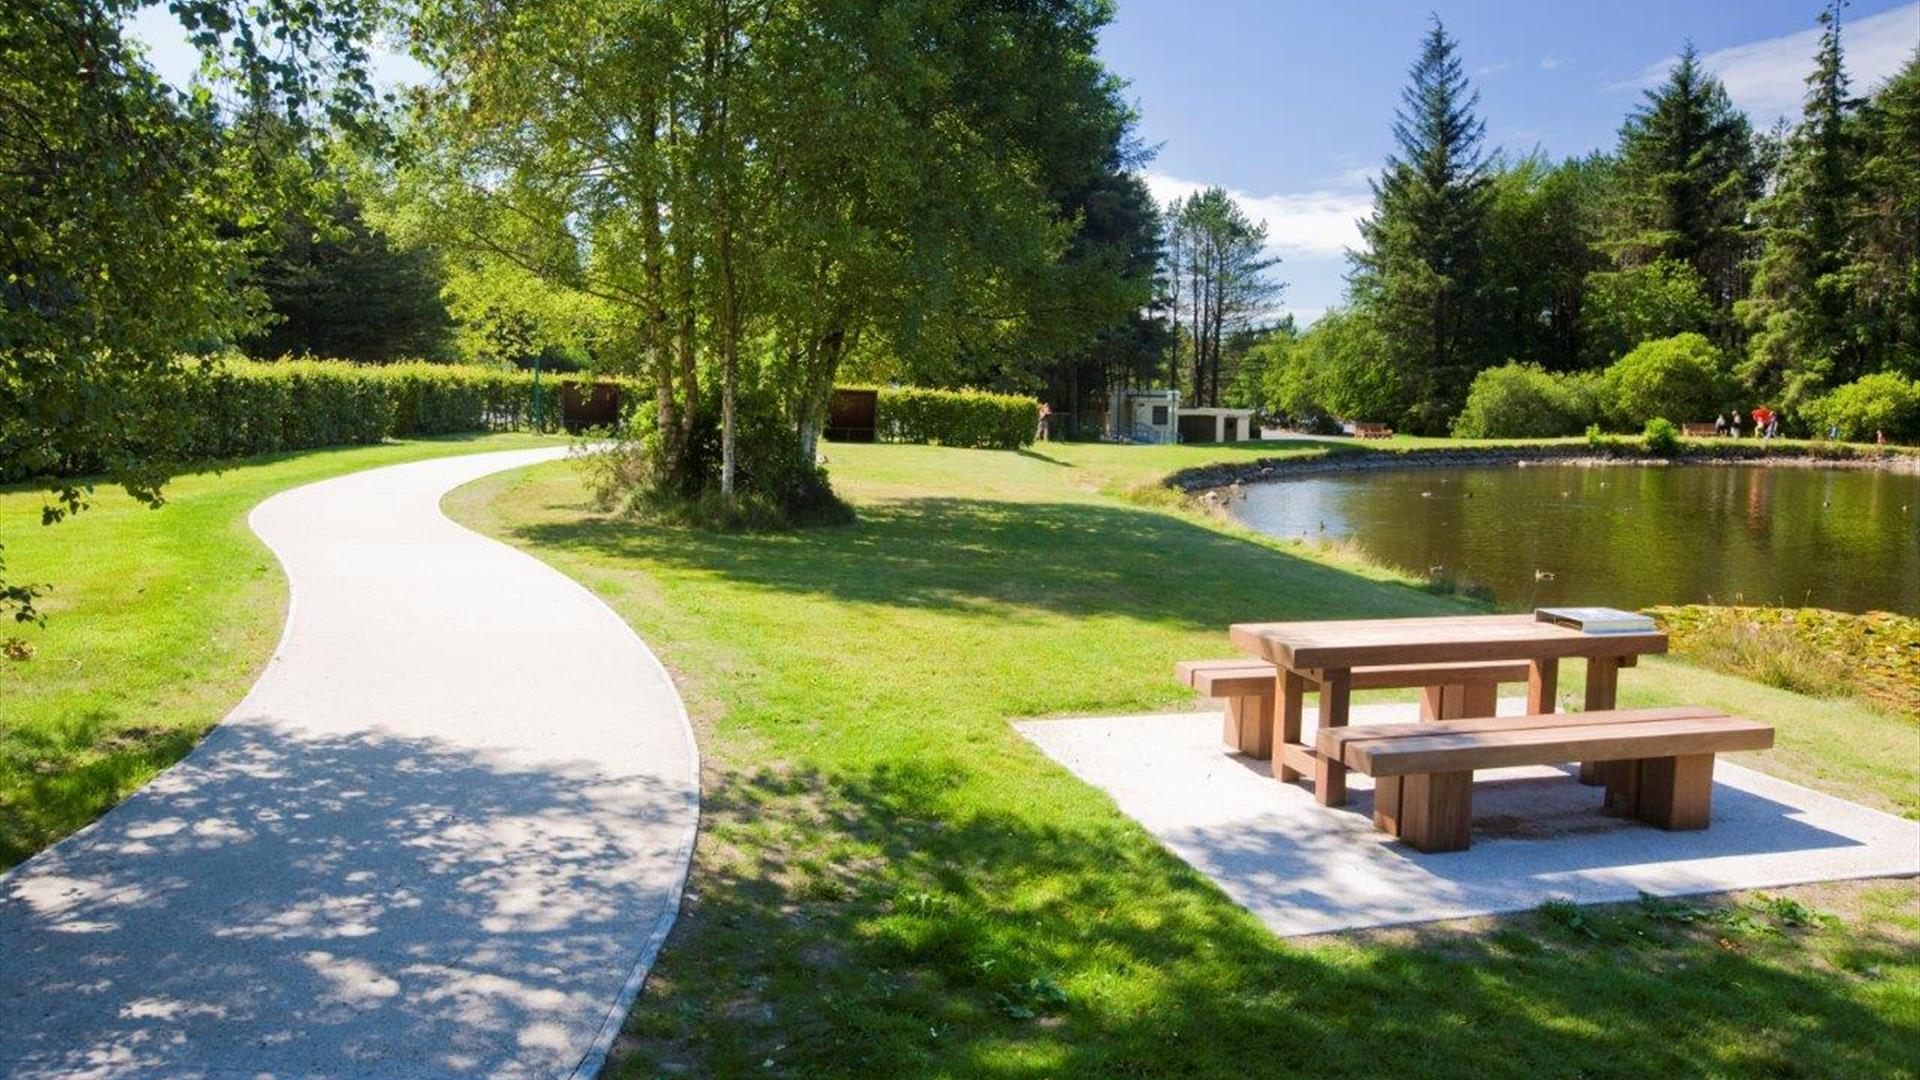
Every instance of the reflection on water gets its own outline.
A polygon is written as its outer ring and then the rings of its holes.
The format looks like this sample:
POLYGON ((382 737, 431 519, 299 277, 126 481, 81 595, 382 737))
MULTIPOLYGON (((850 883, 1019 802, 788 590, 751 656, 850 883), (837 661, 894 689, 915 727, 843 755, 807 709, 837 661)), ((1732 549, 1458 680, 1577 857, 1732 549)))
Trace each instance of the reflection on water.
POLYGON ((1546 603, 1601 603, 1624 607, 1707 601, 1809 605, 1852 611, 1887 610, 1920 615, 1920 476, 1870 471, 1745 467, 1558 466, 1415 469, 1333 475, 1249 486, 1233 509, 1248 525, 1275 536, 1354 540, 1371 558, 1416 574, 1433 574, 1490 586, 1503 609, 1522 610, 1546 603))

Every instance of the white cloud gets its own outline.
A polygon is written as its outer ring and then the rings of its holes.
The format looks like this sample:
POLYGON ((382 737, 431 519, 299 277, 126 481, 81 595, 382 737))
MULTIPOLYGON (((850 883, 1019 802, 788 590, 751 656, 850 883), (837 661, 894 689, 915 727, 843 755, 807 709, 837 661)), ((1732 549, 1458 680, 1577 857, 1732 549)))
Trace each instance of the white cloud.
POLYGON ((1510 62, 1499 62, 1481 66, 1472 70, 1470 74, 1474 77, 1484 77, 1504 71, 1512 66, 1510 62))
POLYGON ((1542 70, 1553 70, 1564 65, 1567 62, 1550 55, 1541 59, 1538 67, 1542 70))
MULTIPOLYGON (((1365 182, 1376 170, 1355 168, 1330 179, 1328 185, 1308 191, 1257 196, 1228 188, 1228 193, 1253 220, 1266 223, 1270 248, 1283 256, 1318 257, 1338 256, 1360 244, 1358 221, 1371 213, 1372 197, 1365 182)), ((1151 193, 1160 204, 1204 190, 1209 184, 1148 172, 1144 178, 1151 193)))
MULTIPOLYGON (((1720 77, 1734 103, 1749 113, 1757 127, 1767 126, 1777 117, 1798 115, 1806 92, 1804 80, 1812 68, 1820 34, 1817 26, 1782 36, 1714 51, 1701 56, 1702 65, 1720 77)), ((1920 1, 1842 24, 1842 42, 1847 70, 1855 90, 1863 93, 1896 72, 1913 54, 1920 41, 1920 1)), ((1638 77, 1609 89, 1649 88, 1663 81, 1673 60, 1669 58, 1644 70, 1638 77)))

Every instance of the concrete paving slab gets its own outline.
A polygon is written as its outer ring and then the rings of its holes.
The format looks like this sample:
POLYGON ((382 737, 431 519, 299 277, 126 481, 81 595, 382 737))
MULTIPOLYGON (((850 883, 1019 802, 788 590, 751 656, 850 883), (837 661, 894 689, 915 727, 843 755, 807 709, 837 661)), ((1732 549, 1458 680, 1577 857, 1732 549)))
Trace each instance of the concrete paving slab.
MULTIPOLYGON (((1233 755, 1221 745, 1219 713, 1033 721, 1015 725, 1024 736, 1083 780, 1107 792, 1119 806, 1282 937, 1525 910, 1556 897, 1584 903, 1635 899, 1640 892, 1676 895, 1855 878, 1920 874, 1920 825, 1720 760, 1716 767, 1712 827, 1702 832, 1670 832, 1599 813, 1600 791, 1576 784, 1569 770, 1550 768, 1483 770, 1475 775, 1473 846, 1466 852, 1425 855, 1372 828, 1372 780, 1349 773, 1350 805, 1338 809, 1318 806, 1308 785, 1276 783, 1268 763, 1233 755)), ((1412 706, 1356 706, 1353 723, 1413 720, 1412 706)), ((1523 711, 1524 701, 1502 702, 1502 713, 1523 711)))
POLYGON ((529 556, 453 524, 437 508, 443 493, 478 476, 554 458, 561 449, 465 456, 372 470, 284 492, 259 505, 250 522, 280 559, 292 584, 292 609, 282 643, 250 694, 193 753, 100 820, 0 879, 0 1076, 549 1077, 594 1074, 675 914, 698 817, 697 756, 683 707, 669 676, 630 628, 590 592, 529 556))

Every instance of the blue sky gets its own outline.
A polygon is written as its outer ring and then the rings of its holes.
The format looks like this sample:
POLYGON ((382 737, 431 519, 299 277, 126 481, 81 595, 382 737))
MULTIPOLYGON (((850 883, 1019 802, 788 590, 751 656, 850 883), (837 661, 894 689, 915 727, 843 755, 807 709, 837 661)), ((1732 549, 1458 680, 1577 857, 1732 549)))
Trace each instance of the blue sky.
MULTIPOLYGON (((1287 289, 1282 307, 1309 321, 1342 297, 1346 249, 1358 242, 1354 222, 1371 207, 1366 181, 1391 149, 1390 120, 1431 13, 1436 11, 1460 43, 1463 63, 1481 94, 1489 144, 1521 153, 1538 147, 1556 158, 1612 146, 1621 120, 1689 37, 1759 128, 1797 112, 1814 48, 1818 0, 1608 0, 1602 3, 1365 0, 1354 4, 1229 0, 1120 0, 1117 18, 1102 37, 1107 66, 1130 81, 1143 141, 1160 149, 1147 169, 1150 186, 1163 199, 1212 183, 1231 190, 1251 214, 1266 221, 1287 289)), ((1856 0, 1843 15, 1843 41, 1856 87, 1863 89, 1890 74, 1920 45, 1920 2, 1856 0)))
MULTIPOLYGON (((1474 0, 1361 0, 1357 3, 1235 0, 1119 0, 1117 17, 1102 37, 1101 51, 1109 67, 1131 82, 1129 94, 1141 113, 1140 136, 1159 151, 1145 172, 1161 201, 1210 184, 1225 186, 1254 217, 1266 221, 1286 290, 1280 307, 1309 322, 1342 297, 1346 249, 1358 243, 1355 222, 1371 208, 1367 180, 1391 149, 1390 122, 1430 13, 1437 12, 1460 43, 1463 62, 1481 93, 1489 146, 1566 156, 1612 146, 1621 120, 1689 37, 1759 128, 1781 115, 1796 115, 1815 45, 1818 0, 1474 0)), ((1843 20, 1849 70, 1862 91, 1895 71, 1920 43, 1920 0, 1854 0, 1843 20)), ((165 78, 184 84, 195 57, 163 5, 138 12, 132 30, 150 44, 152 61, 165 78)), ((376 74, 386 83, 420 80, 425 73, 409 58, 382 50, 375 58, 376 74)))

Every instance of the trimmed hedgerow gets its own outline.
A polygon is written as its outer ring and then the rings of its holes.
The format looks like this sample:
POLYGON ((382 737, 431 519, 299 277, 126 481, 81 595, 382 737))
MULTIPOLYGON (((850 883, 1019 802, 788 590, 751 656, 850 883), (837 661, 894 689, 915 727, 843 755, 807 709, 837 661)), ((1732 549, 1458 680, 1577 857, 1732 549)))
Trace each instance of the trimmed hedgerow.
POLYGON ((891 386, 878 391, 876 424, 879 438, 888 442, 927 443, 967 448, 1015 449, 1033 443, 1038 429, 1040 402, 1034 398, 967 390, 961 391, 891 386))
MULTIPOLYGON (((318 360, 224 361, 193 364, 146 387, 140 417, 129 417, 126 452, 144 459, 185 463, 338 445, 376 443, 385 438, 517 430, 556 430, 562 425, 562 397, 570 383, 585 386, 594 380, 572 375, 542 375, 538 418, 534 415, 533 378, 530 372, 481 366, 410 363, 377 366, 318 360)), ((87 475, 105 471, 104 455, 86 455, 59 463, 59 475, 87 475)), ((4 481, 33 479, 27 476, 5 476, 4 481)))

